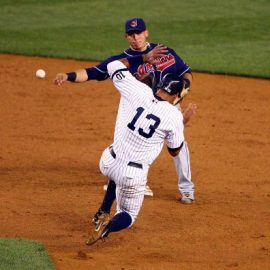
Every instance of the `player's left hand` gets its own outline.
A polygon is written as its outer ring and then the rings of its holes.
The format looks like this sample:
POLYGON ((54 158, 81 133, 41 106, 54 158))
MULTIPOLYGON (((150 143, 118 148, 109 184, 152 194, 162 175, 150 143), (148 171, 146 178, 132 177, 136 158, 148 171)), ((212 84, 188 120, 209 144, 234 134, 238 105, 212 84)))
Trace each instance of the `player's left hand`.
POLYGON ((189 103, 188 107, 184 110, 183 115, 183 120, 184 126, 196 112, 197 108, 197 105, 193 103, 189 103))
POLYGON ((148 54, 143 55, 144 61, 145 62, 149 62, 151 64, 156 64, 158 58, 161 57, 165 56, 168 51, 167 47, 164 45, 162 44, 158 44, 154 49, 147 53, 148 54))

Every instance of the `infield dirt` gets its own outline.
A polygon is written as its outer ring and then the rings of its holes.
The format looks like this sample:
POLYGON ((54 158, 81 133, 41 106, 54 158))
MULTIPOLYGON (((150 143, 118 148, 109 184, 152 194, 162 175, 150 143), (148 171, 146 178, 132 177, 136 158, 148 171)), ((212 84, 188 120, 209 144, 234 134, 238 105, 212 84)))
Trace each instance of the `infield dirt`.
POLYGON ((94 269, 179 269, 183 270, 224 269, 268 269, 270 264, 270 123, 270 81, 257 79, 194 73, 194 81, 191 94, 184 100, 183 108, 191 101, 198 104, 198 112, 186 128, 185 134, 190 150, 193 179, 196 185, 196 203, 189 205, 179 204, 176 175, 172 159, 165 149, 150 169, 149 184, 154 192, 154 197, 146 197, 138 219, 132 228, 109 236, 104 242, 100 241, 90 248, 84 244, 90 226, 89 221, 101 202, 106 179, 99 171, 98 164, 101 153, 112 141, 119 97, 110 80, 99 82, 93 81, 81 84, 67 83, 60 87, 54 86, 52 81, 56 73, 62 71, 66 72, 96 64, 88 62, 8 55, 0 55, 1 109, 0 142, 0 184, 1 218, 0 227, 1 237, 19 237, 38 240, 44 243, 53 259, 57 269, 67 270, 94 269), (48 73, 45 79, 36 78, 35 73, 40 67, 48 73))

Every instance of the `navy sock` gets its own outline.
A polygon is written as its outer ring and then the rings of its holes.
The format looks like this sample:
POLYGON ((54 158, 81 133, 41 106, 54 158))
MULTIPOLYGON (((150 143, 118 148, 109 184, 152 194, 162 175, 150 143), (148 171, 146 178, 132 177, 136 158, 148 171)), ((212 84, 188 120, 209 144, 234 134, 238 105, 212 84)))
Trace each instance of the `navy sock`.
POLYGON ((104 196, 104 198, 100 208, 99 211, 104 211, 102 212, 110 213, 112 205, 116 197, 116 185, 114 181, 112 180, 110 180, 108 184, 107 190, 104 196))
POLYGON ((131 225, 132 221, 132 219, 130 215, 126 212, 121 212, 117 214, 116 214, 110 221, 108 225, 106 226, 108 230, 107 234, 111 232, 116 232, 124 229, 131 225))

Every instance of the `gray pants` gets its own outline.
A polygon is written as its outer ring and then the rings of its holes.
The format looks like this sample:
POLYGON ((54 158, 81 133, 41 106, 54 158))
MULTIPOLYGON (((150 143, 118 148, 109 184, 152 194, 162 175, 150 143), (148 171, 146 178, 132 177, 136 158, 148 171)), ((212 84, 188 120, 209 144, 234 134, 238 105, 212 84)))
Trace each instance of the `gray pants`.
POLYGON ((181 194, 185 192, 187 192, 193 195, 194 193, 194 185, 191 179, 191 175, 190 160, 189 152, 187 142, 185 141, 182 148, 179 153, 175 158, 174 156, 174 161, 178 178, 178 187, 181 194))

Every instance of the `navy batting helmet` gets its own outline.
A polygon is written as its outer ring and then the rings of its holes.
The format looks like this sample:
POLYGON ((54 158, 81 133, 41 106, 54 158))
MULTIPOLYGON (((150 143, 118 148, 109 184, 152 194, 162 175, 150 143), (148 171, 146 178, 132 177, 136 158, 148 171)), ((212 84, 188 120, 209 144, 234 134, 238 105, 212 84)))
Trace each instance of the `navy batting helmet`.
POLYGON ((169 95, 173 95, 177 94, 179 97, 183 88, 183 80, 179 80, 179 78, 175 78, 175 76, 172 76, 174 75, 169 73, 165 75, 158 85, 158 87, 156 88, 162 89, 168 93, 169 95))

